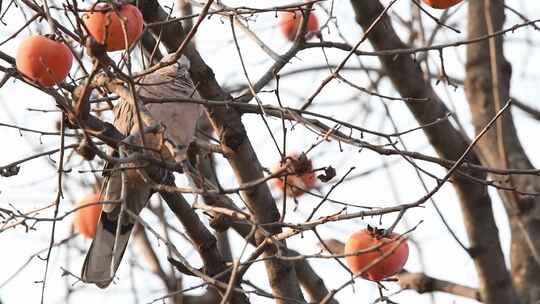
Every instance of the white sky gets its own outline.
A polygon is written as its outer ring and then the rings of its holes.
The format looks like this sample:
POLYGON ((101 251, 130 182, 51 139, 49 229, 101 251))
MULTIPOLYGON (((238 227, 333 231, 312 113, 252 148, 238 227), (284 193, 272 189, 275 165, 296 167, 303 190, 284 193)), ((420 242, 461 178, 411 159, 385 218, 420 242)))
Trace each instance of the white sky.
MULTIPOLYGON (((407 212, 406 220, 410 226, 423 222, 413 235, 422 248, 426 274, 473 286, 476 282, 474 265, 446 231, 431 205, 425 208, 407 212)), ((382 207, 416 200, 424 193, 411 167, 400 162, 390 168, 398 187, 399 201, 393 196, 387 174, 384 170, 342 185, 332 194, 332 198, 358 204, 382 207)), ((51 203, 56 195, 55 163, 46 157, 22 165, 19 175, 0 179, 0 208, 10 208, 10 203, 25 212, 51 203)), ((166 293, 158 278, 139 269, 134 269, 135 279, 130 281, 130 260, 147 267, 128 252, 118 273, 119 282, 105 290, 76 282, 70 300, 74 303, 103 303, 134 302, 134 289, 141 303, 147 303, 166 293)), ((223 86, 245 83, 227 19, 214 17, 204 22, 197 35, 197 46, 223 86)), ((50 98, 18 82, 9 81, 0 91, 0 122, 42 130, 53 130, 58 113, 30 112, 27 108, 53 109, 54 105, 50 98)), ((356 94, 347 85, 333 81, 316 99, 312 110, 379 131, 392 132, 389 123, 380 128, 384 112, 379 100, 360 94, 356 103, 334 104, 356 94), (365 108, 371 108, 367 117, 365 108)), ((537 104, 539 76, 532 67, 540 66, 537 53, 538 34, 529 28, 507 35, 506 55, 513 65, 512 95, 533 106, 537 104)), ((19 227, 0 234, 0 285, 35 253, 47 247, 51 228, 50 222, 41 222, 30 233, 19 227)), ((88 242, 79 237, 70 244, 80 250, 53 249, 44 303, 65 303, 66 286, 75 282, 72 278, 61 277, 63 267, 78 275, 88 242)), ((353 165, 356 173, 381 165, 384 159, 373 153, 343 145, 345 153, 339 153, 338 143, 330 142, 313 150, 315 167, 334 165, 340 178, 353 165)), ((6 303, 37 303, 41 299, 40 283, 46 263, 34 257, 20 274, 0 289, 0 298, 6 303)), ((0 127, 0 134, 5 147, 0 148, 0 166, 35 153, 57 147, 60 139, 53 137, 42 137, 42 145, 38 135, 0 127)), ((280 91, 285 105, 296 107, 302 104, 301 98, 311 95, 328 72, 282 78, 280 91)), ((259 117, 246 115, 243 119, 262 165, 270 167, 279 157, 259 117)), ((93 180, 88 175, 78 174, 77 170, 90 168, 76 158, 66 166, 74 171, 66 176, 67 187, 60 214, 70 209, 72 203, 90 191, 89 186, 93 180), (77 183, 82 180, 88 184, 86 188, 77 183)), ((275 27, 276 20, 273 12, 253 17, 250 27, 273 49, 279 53, 284 52, 289 46, 275 27)), ((445 214, 447 220, 460 239, 467 242, 456 197, 451 186, 446 186, 433 197, 445 214)), ((239 31, 243 53, 252 80, 257 79, 271 64, 268 57, 239 31)), ((348 1, 335 1, 335 11, 339 28, 349 42, 355 43, 361 35, 348 1)), ((515 109, 515 121, 525 148, 534 163, 538 163, 539 148, 537 140, 531 140, 537 122, 515 109)), ((350 286, 336 296, 341 303, 370 303, 378 297, 375 284, 358 279, 353 290, 350 286)), ((455 90, 439 84, 436 88, 441 97, 456 110, 471 136, 470 116, 462 86, 455 90)), ((311 260, 312 264, 330 289, 338 287, 350 277, 334 260, 311 260)), ((322 237, 346 240, 348 234, 370 223, 377 225, 379 218, 327 224, 319 229, 322 237)), ((287 134, 289 151, 308 149, 316 137, 301 126, 297 126, 287 134)), ((461 30, 461 35, 444 29, 437 42, 466 40, 466 6, 462 5, 450 21, 461 30)), ((465 46, 445 51, 446 69, 451 76, 463 77, 465 46)), ((321 50, 302 51, 283 72, 325 62, 321 50)), ((405 130, 416 126, 414 119, 400 101, 387 102, 400 130, 405 130)), ((315 235, 308 233, 288 240, 288 245, 306 254, 316 253, 319 249, 315 235)), ((298 212, 288 206, 288 222, 301 222, 319 200, 303 196, 298 212)), ((510 0, 506 3, 533 19, 540 17, 540 2, 510 0)), ((505 253, 509 248, 509 236, 504 211, 494 195, 494 206, 505 253)), ((421 132, 415 132, 403 137, 409 149, 432 154, 421 132)), ((9 25, 0 27, 0 41, 24 22, 17 9, 12 9, 5 20, 9 25)), ((245 278, 268 290, 263 264, 258 263, 251 267, 245 278)), ((399 303, 429 303, 429 297, 406 290, 392 299, 399 303)), ((186 242, 176 236, 175 244, 195 267, 201 265, 196 253, 186 242)), ((219 156, 219 176, 225 186, 235 186, 231 171, 219 156)), ((411 245, 411 255, 406 267, 413 272, 422 270, 417 249, 411 245)), ((69 236, 72 217, 57 224, 56 240, 69 236)), ((435 293, 437 303, 475 303, 469 300, 435 293)), ((25 30, 18 38, 0 47, 2 51, 14 56, 19 39, 29 34, 25 30)), ((406 16, 410 5, 409 0, 398 1, 392 11, 406 16)), ((345 57, 346 52, 325 50, 331 62, 338 63, 345 57)), ((349 72, 343 74, 357 83, 366 86, 365 74, 349 72)), ((244 243, 236 234, 230 232, 236 257, 244 243)), ((270 119, 271 126, 280 142, 281 120, 270 119)), ((333 26, 322 34, 326 40, 339 41, 333 26)), ((338 211, 340 206, 325 205, 318 214, 328 214, 338 211)), ((264 103, 277 104, 272 94, 260 94, 264 103)), ((386 80, 382 86, 384 94, 397 95, 386 80)), ((442 177, 444 171, 428 164, 421 165, 442 177)), ((271 4, 267 1, 252 1, 251 6, 265 7, 271 4)), ((508 15, 507 26, 522 22, 512 15, 508 15)), ((382 217, 383 226, 392 224, 394 215, 382 217)), ((145 211, 142 218, 157 224, 157 219, 145 211)), ((438 54, 432 53, 431 66, 439 67, 438 54)), ((377 62, 374 58, 362 58, 363 63, 373 66, 377 62)), ((184 278, 186 287, 200 282, 191 278, 184 278)), ((388 293, 399 290, 396 284, 387 283, 388 293)), ((223 1, 229 5, 246 5, 246 1, 223 1)), ((253 298, 253 303, 272 303, 262 298, 253 298)), ((165 246, 156 247, 161 256, 165 256, 165 246)), ((435 24, 425 17, 424 22, 429 29, 435 24)), ((284 5, 287 1, 272 1, 271 5, 284 5)), ((324 23, 323 13, 318 9, 319 22, 324 23)), ((349 62, 353 66, 359 66, 353 57, 349 62)), ((369 44, 363 44, 361 50, 369 50, 369 44)), ((46 217, 53 213, 47 211, 40 215, 46 217)), ((399 158, 384 158, 391 162, 399 158)), ((398 230, 403 231, 406 227, 399 225, 398 230)), ((56 153, 51 159, 59 159, 56 153)))

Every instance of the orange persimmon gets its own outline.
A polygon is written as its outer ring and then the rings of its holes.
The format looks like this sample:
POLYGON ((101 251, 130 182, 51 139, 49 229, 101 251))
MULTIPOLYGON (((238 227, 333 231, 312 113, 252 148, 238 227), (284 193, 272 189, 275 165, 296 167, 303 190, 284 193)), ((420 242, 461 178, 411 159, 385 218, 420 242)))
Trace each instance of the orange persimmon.
POLYGON ((19 45, 16 56, 16 66, 18 71, 27 79, 44 87, 50 87, 63 81, 68 75, 72 65, 73 56, 68 46, 61 42, 52 39, 46 36, 35 35, 27 38, 19 45))
POLYGON ((464 0, 422 0, 423 2, 432 7, 438 9, 447 9, 463 1, 464 0))
POLYGON ((98 3, 91 8, 91 11, 83 15, 82 19, 90 35, 95 38, 98 42, 106 45, 107 51, 116 51, 126 49, 126 39, 121 20, 125 20, 125 28, 127 35, 127 44, 130 45, 142 34, 144 23, 143 16, 136 6, 129 4, 123 4, 118 6, 116 12, 111 5, 106 3, 98 3))
POLYGON ((99 202, 100 198, 100 193, 88 195, 84 198, 77 204, 77 208, 74 219, 73 224, 76 231, 88 238, 92 238, 95 236, 97 224, 98 223, 102 208, 102 204, 93 204, 99 202), (85 205, 89 206, 81 207, 85 205))
MULTIPOLYGON (((294 41, 294 39, 297 33, 302 21, 302 14, 299 12, 281 12, 279 15, 279 23, 282 34, 290 41, 294 41)), ((307 25, 307 32, 316 32, 319 28, 318 20, 314 13, 310 12, 307 25)))
MULTIPOLYGON (((309 190, 315 187, 316 183, 316 178, 311 161, 304 154, 291 153, 286 159, 285 164, 277 163, 273 168, 272 172, 277 172, 287 166, 287 194, 296 197, 300 196, 305 193, 305 190, 309 190)), ((285 192, 285 177, 273 179, 274 186, 284 192, 285 192)))
POLYGON ((360 276, 369 280, 378 281, 394 275, 401 271, 408 258, 409 252, 409 248, 406 240, 399 240, 399 235, 393 232, 389 236, 384 235, 384 230, 368 227, 367 229, 363 229, 351 235, 345 245, 344 254, 354 254, 361 250, 368 250, 369 252, 346 256, 346 261, 350 269, 355 274, 359 274, 363 269, 364 271, 360 276), (383 255, 387 255, 386 257, 366 270, 365 268, 383 255), (374 247, 378 249, 369 250, 374 247))

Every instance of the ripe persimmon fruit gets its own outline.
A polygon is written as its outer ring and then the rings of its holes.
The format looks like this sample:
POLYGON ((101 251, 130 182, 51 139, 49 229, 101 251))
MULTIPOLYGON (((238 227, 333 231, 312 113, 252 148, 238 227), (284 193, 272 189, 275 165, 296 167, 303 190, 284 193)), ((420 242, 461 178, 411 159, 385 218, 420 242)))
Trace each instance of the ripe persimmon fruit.
POLYGON ((122 20, 125 22, 125 28, 127 35, 127 45, 131 45, 142 33, 144 25, 143 16, 136 6, 129 4, 118 5, 116 12, 111 5, 107 3, 97 3, 92 7, 90 12, 83 14, 82 19, 90 35, 96 39, 100 43, 106 45, 106 51, 116 51, 126 49, 126 36, 123 29, 122 20))
POLYGON ((287 195, 290 195, 294 197, 298 197, 305 193, 305 190, 309 190, 315 187, 316 183, 316 178, 311 161, 304 154, 292 153, 288 155, 284 164, 278 163, 273 167, 273 172, 277 172, 287 166, 287 189, 285 192, 285 177, 277 178, 273 180, 274 186, 282 191, 287 195))
POLYGON ((447 9, 463 1, 464 0, 422 0, 423 2, 432 7, 438 9, 447 9))
POLYGON ((100 198, 100 193, 89 195, 82 199, 77 205, 77 209, 75 213, 73 224, 76 231, 88 238, 92 238, 95 236, 97 224, 98 223, 102 208, 102 204, 93 204, 99 202, 100 198), (85 205, 89 206, 81 207, 85 205))
POLYGON ((19 45, 16 56, 16 65, 17 69, 23 76, 23 77, 44 87, 50 87, 63 81, 68 75, 72 65, 73 60, 73 56, 68 46, 61 42, 55 40, 46 36, 36 35, 27 38, 19 45))
MULTIPOLYGON (((282 33, 288 41, 293 41, 297 33, 302 21, 302 14, 299 12, 281 12, 279 15, 279 25, 282 33)), ((316 32, 319 28, 318 19, 314 14, 310 12, 307 25, 307 32, 316 32)))
POLYGON ((386 237, 384 230, 375 228, 368 226, 368 229, 363 229, 351 235, 345 245, 344 254, 346 254, 346 261, 350 269, 354 274, 358 274, 363 271, 360 276, 369 280, 378 281, 394 275, 401 271, 408 258, 409 252, 409 248, 406 240, 399 239, 399 234, 392 233, 386 237), (367 269, 364 269, 373 262, 386 255, 386 257, 367 269), (361 250, 366 250, 369 252, 352 255, 349 254, 354 254, 361 250), (377 249, 370 250, 372 247, 377 249))

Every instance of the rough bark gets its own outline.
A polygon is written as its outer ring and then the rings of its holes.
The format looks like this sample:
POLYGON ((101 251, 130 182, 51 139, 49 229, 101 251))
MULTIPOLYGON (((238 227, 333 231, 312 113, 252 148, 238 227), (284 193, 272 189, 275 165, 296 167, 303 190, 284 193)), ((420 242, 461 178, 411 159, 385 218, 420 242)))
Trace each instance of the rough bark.
MULTIPOLYGON (((199 174, 214 185, 218 185, 217 175, 215 171, 215 158, 213 153, 203 154, 204 155, 199 154, 196 166, 199 174)), ((215 233, 218 247, 223 257, 226 262, 232 262, 233 260, 232 252, 227 230, 222 231, 220 230, 215 230, 215 233)), ((213 134, 213 130, 206 116, 201 116, 198 123, 198 131, 206 134, 210 138, 213 134)), ((211 205, 213 200, 203 195, 202 196, 205 203, 211 205)), ((204 185, 199 185, 195 179, 194 182, 198 187, 204 187, 204 185)))
MULTIPOLYGON (((323 300, 328 295, 329 291, 321 278, 310 265, 308 260, 304 259, 294 260, 294 266, 301 285, 309 296, 311 302, 317 303, 323 300)), ((251 236, 251 226, 249 222, 235 220, 231 222, 231 227, 240 235, 248 241, 255 247, 257 243, 251 236)), ((227 196, 217 196, 210 200, 212 205, 233 210, 240 211, 227 196)), ((287 256, 298 256, 299 254, 296 250, 288 249, 287 256)), ((334 299, 330 299, 327 304, 338 304, 339 302, 334 299)))
MULTIPOLYGON (((471 246, 469 252, 475 263, 479 281, 481 298, 487 303, 518 303, 509 273, 506 268, 498 234, 498 230, 494 220, 490 197, 485 186, 465 179, 456 177, 454 184, 455 189, 460 199, 460 203, 464 220, 471 246)), ((409 54, 398 56, 379 56, 382 65, 388 74, 394 86, 402 97, 429 98, 430 102, 422 103, 406 103, 419 123, 423 125, 445 116, 449 111, 433 90, 430 84, 424 80, 421 69, 409 54)), ((423 129, 431 144, 440 156, 447 159, 455 160, 460 157, 469 144, 468 140, 452 126, 448 120, 432 127, 423 129)), ((393 28, 389 16, 384 16, 382 22, 368 36, 371 43, 377 51, 407 48, 405 44, 400 40, 393 28)), ((383 11, 383 7, 378 0, 351 0, 356 16, 357 22, 366 30, 383 11)), ((468 162, 479 163, 478 157, 472 152, 467 158, 468 162)), ((472 172, 476 177, 484 179, 485 175, 472 172)))
MULTIPOLYGON (((216 239, 200 220, 198 216, 184 198, 183 196, 177 193, 162 192, 161 195, 173 212, 182 223, 186 230, 186 232, 195 245, 197 250, 204 262, 205 269, 209 276, 213 276, 225 270, 226 266, 222 257, 218 249, 216 239)), ((249 303, 245 294, 234 293, 232 303, 249 303)), ((219 280, 227 283, 231 274, 228 274, 222 278, 219 278, 219 280)))
MULTIPOLYGON (((513 281, 522 303, 537 303, 540 299, 540 268, 531 251, 526 236, 530 237, 532 249, 540 253, 540 197, 527 196, 502 190, 500 194, 505 204, 511 227, 512 234, 511 249, 511 258, 513 281)), ((496 111, 496 97, 494 91, 494 79, 498 84, 498 93, 503 104, 510 96, 511 65, 505 58, 503 50, 503 37, 498 37, 490 50, 489 40, 467 46, 467 59, 465 87, 472 114, 474 126, 478 132, 496 111), (492 59, 495 59, 497 77, 492 77, 492 59), (491 53, 496 54, 495 58, 491 58, 491 53)), ((503 116, 501 133, 493 129, 479 142, 479 147, 486 165, 500 168, 504 166, 515 169, 533 169, 532 165, 524 151, 517 134, 510 111, 503 116), (503 136, 504 151, 499 150, 498 133, 503 136), (505 157, 502 152, 506 153, 505 157)), ((491 21, 486 18, 487 8, 484 0, 471 0, 469 3, 468 34, 470 38, 488 35, 488 21, 492 22, 493 32, 502 29, 505 18, 504 0, 491 0, 491 21)), ((520 190, 530 192, 540 192, 540 178, 532 175, 512 175, 509 180, 501 180, 508 186, 513 186, 520 190)))

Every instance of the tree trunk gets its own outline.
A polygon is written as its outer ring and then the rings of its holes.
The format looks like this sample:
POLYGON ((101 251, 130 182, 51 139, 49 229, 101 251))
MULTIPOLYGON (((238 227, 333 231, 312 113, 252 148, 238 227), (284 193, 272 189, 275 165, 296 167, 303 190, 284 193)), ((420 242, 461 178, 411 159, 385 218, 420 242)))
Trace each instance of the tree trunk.
MULTIPOLYGON (((500 103, 505 103, 510 95, 511 64, 505 59, 503 48, 503 36, 498 36, 491 45, 488 40, 468 45, 467 50, 467 58, 465 87, 472 114, 474 126, 478 132, 500 107, 500 103), (493 59, 490 54, 497 54, 493 59), (492 64, 496 70, 492 72, 492 64)), ((508 191, 499 191, 504 202, 511 226, 512 237, 511 246, 511 258, 513 281, 522 303, 537 303, 540 299, 540 268, 533 255, 531 248, 538 253, 540 249, 540 197, 534 197, 508 191)), ((500 133, 494 128, 478 143, 485 165, 505 169, 534 169, 521 145, 513 121, 511 112, 506 112, 502 118, 500 126, 500 133), (499 141, 498 134, 502 134, 503 142, 502 152, 499 141)), ((468 38, 480 37, 502 29, 505 18, 504 0, 494 0, 490 1, 491 17, 487 18, 488 8, 485 4, 485 0, 469 0, 468 38)), ((540 192, 540 177, 532 175, 513 175, 503 180, 495 176, 503 185, 513 187, 526 192, 540 192)))

